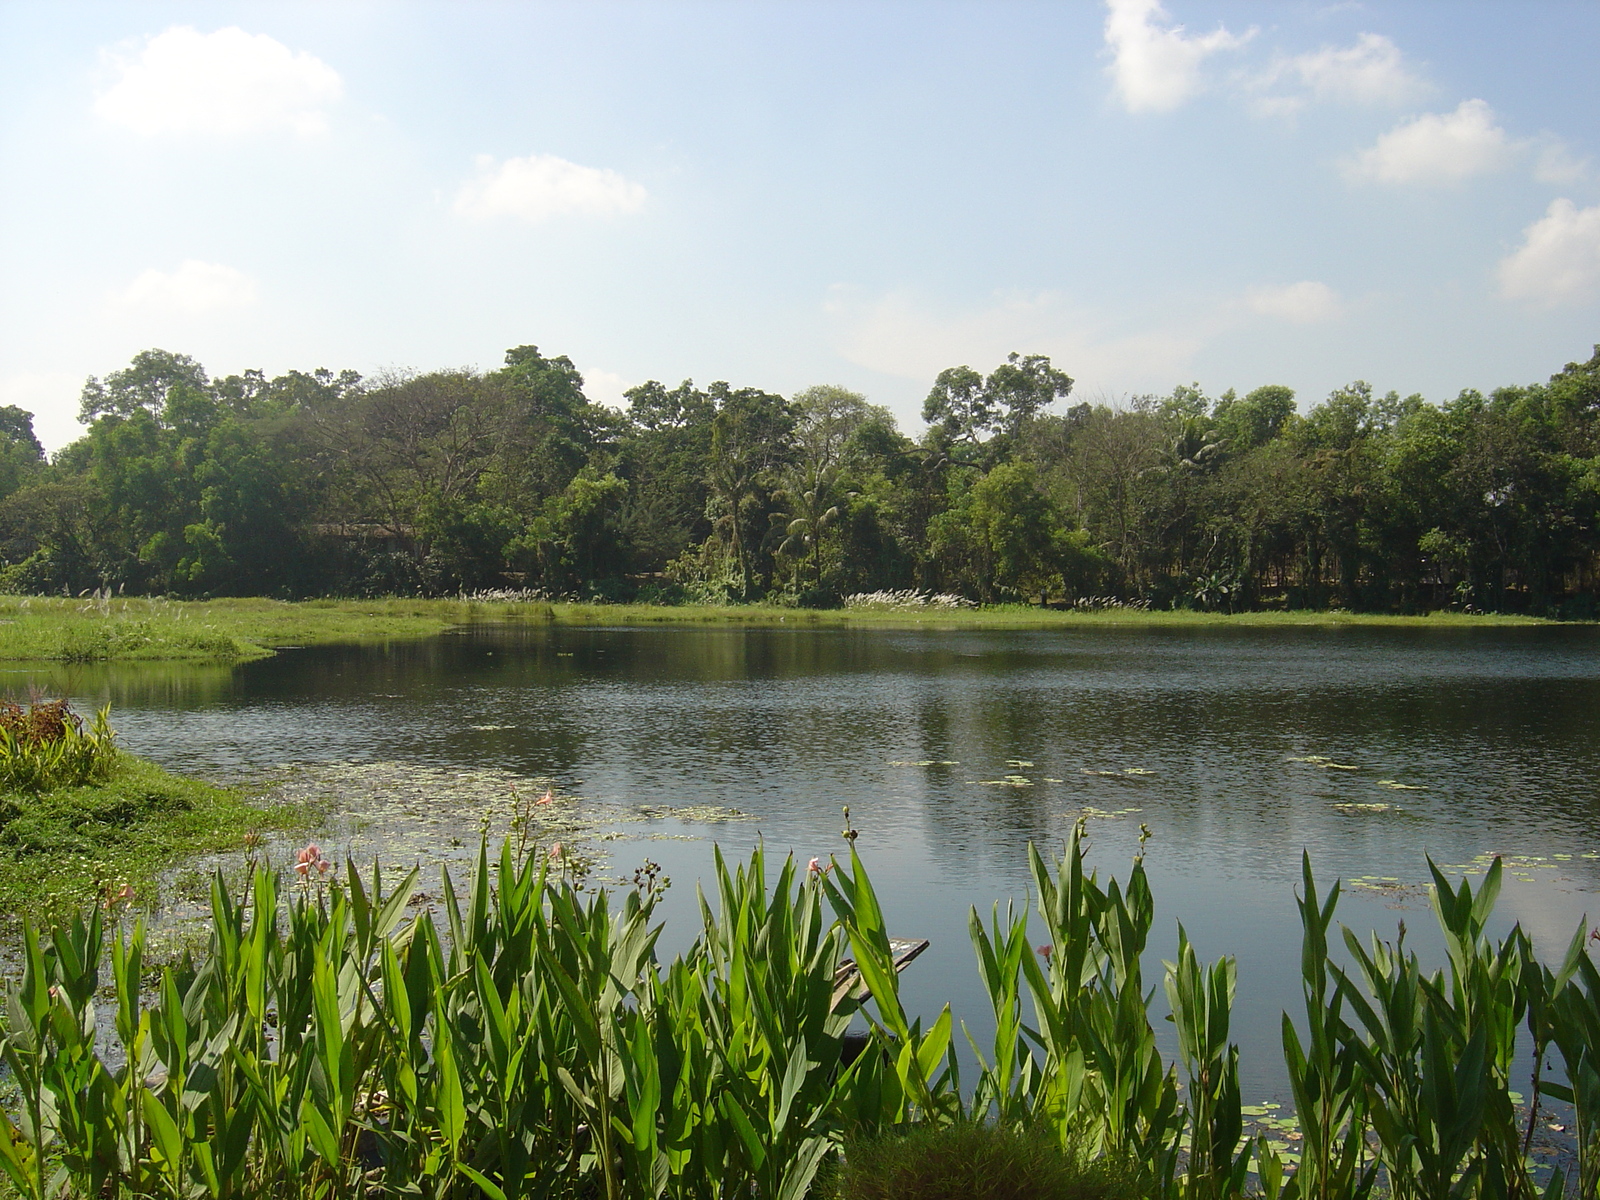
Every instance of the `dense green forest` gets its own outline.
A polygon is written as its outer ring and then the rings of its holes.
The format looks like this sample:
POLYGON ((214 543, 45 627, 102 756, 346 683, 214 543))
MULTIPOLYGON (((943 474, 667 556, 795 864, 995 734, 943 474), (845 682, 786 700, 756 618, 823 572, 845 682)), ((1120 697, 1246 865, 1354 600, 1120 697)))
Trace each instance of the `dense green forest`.
POLYGON ((896 588, 955 593, 980 602, 1127 603, 1220 610, 1335 607, 1402 612, 1449 608, 1592 617, 1600 565, 1600 352, 1538 384, 1465 392, 1441 406, 1352 383, 1301 415, 1291 389, 1275 385, 1209 398, 1195 385, 1117 405, 1071 403, 1072 380, 1043 356, 1012 356, 987 376, 963 366, 940 373, 926 400, 920 440, 903 434, 888 411, 841 387, 817 386, 787 397, 747 386, 646 383, 629 391, 625 411, 589 401, 573 363, 522 345, 493 373, 453 370, 362 378, 350 371, 211 377, 190 357, 153 349, 82 390, 84 436, 46 461, 26 411, 0 408, 0 589, 22 592, 122 591, 180 596, 446 594, 508 588, 585 598, 680 601, 777 600, 824 607, 852 594, 896 588))

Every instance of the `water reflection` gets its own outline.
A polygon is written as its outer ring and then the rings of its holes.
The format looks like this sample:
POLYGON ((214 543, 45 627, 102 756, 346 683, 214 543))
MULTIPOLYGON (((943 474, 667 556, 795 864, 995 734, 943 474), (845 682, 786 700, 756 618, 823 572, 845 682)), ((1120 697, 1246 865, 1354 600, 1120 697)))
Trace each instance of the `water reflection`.
MULTIPOLYGON (((1593 629, 1096 629, 1014 632, 757 629, 582 629, 483 627, 422 642, 298 651, 234 669, 123 666, 10 677, 95 704, 111 702, 126 745, 179 770, 235 778, 292 761, 407 761, 548 776, 604 803, 720 804, 758 814, 758 828, 727 830, 737 852, 754 836, 807 857, 839 849, 840 805, 847 804, 898 931, 932 937, 935 945, 906 977, 913 1001, 934 1012, 948 998, 966 1015, 981 1008, 965 928, 967 906, 1025 892, 1027 841, 1056 844, 1087 810, 1096 860, 1121 870, 1144 822, 1153 832, 1149 863, 1168 954, 1176 919, 1183 919, 1202 956, 1240 956, 1240 1028, 1251 1086, 1273 1084, 1278 1011, 1297 1002, 1298 927, 1292 895, 1304 846, 1323 876, 1425 878, 1424 852, 1455 865, 1488 851, 1527 855, 1573 854, 1529 883, 1512 880, 1501 910, 1552 949, 1564 944, 1600 882, 1600 810, 1600 644, 1593 629)), ((658 859, 680 880, 671 902, 686 918, 709 852, 705 843, 642 841, 614 846, 618 860, 658 859)), ((1375 891, 1350 897, 1342 911, 1352 925, 1392 930, 1402 898, 1375 891)))

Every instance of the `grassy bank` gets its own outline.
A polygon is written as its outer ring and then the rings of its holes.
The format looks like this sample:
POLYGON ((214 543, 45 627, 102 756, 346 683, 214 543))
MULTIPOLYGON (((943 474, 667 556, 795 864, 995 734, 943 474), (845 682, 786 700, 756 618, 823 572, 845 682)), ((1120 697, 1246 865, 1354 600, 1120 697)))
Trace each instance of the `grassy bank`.
POLYGON ((235 662, 269 656, 277 647, 425 637, 472 620, 550 619, 550 605, 481 604, 434 600, 312 601, 293 603, 255 598, 187 602, 139 598, 105 600, 0 596, 0 659, 18 661, 94 662, 103 661, 180 661, 235 662))
POLYGON ((37 793, 0 793, 0 937, 6 924, 22 916, 41 918, 77 910, 80 906, 130 894, 137 908, 154 899, 161 874, 183 858, 239 845, 248 831, 277 827, 299 815, 285 811, 262 811, 236 791, 172 775, 152 763, 121 753, 104 780, 37 793))
POLYGON ((417 599, 278 601, 257 598, 185 602, 136 598, 105 600, 0 596, 0 660, 81 663, 111 661, 197 661, 230 663, 268 656, 278 647, 420 638, 473 622, 548 622, 577 625, 723 624, 992 629, 1074 628, 1088 626, 1482 626, 1548 624, 1539 618, 1442 612, 1423 616, 1397 616, 1330 611, 1266 612, 1231 615, 1182 611, 1158 612, 1129 609, 1066 612, 1025 606, 954 609, 805 610, 767 605, 720 606, 486 602, 417 599))
POLYGON ((1202 626, 1449 626, 1454 627, 1558 624, 1547 619, 1512 615, 1439 612, 1416 616, 1304 610, 1224 614, 1182 610, 1160 611, 1127 608, 1065 611, 1026 605, 1000 605, 967 609, 799 609, 765 605, 717 606, 695 605, 675 606, 565 603, 552 605, 551 621, 573 624, 642 625, 665 623, 915 627, 990 629, 1073 628, 1089 626, 1183 627, 1202 626))

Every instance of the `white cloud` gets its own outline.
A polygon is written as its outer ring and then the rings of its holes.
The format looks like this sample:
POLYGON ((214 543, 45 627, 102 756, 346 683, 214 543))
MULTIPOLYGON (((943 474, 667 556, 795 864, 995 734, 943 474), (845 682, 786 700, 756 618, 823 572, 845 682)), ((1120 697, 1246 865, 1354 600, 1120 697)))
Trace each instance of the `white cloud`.
POLYGON ((47 451, 54 451, 77 439, 86 429, 76 419, 83 378, 62 372, 23 372, 0 378, 0 404, 17 406, 34 415, 33 427, 36 435, 47 451))
POLYGON ((1562 140, 1550 135, 1539 140, 1534 169, 1534 177, 1540 182, 1561 185, 1577 183, 1587 179, 1589 172, 1589 161, 1575 156, 1562 140))
POLYGON ((629 405, 624 393, 634 385, 618 374, 598 369, 590 369, 582 371, 584 382, 584 392, 588 399, 615 408, 624 409, 629 405))
MULTIPOLYGON (((1303 88, 1318 100, 1373 105, 1402 103, 1424 92, 1425 84, 1406 67, 1400 50, 1391 39, 1378 34, 1360 33, 1354 45, 1347 47, 1330 47, 1279 60, 1251 85, 1264 90, 1287 83, 1303 88)), ((1255 102, 1259 113, 1279 115, 1291 113, 1304 106, 1304 97, 1295 95, 1268 95, 1255 102)))
POLYGON ((1221 27, 1206 35, 1189 35, 1181 25, 1173 25, 1159 0, 1106 0, 1108 11, 1104 29, 1105 40, 1114 57, 1110 69, 1117 92, 1130 112, 1171 111, 1204 86, 1199 69, 1205 58, 1219 51, 1237 48, 1254 35, 1254 28, 1238 36, 1221 27))
POLYGON ((1246 305, 1254 313, 1299 324, 1315 324, 1335 319, 1343 313, 1343 304, 1337 292, 1324 283, 1307 280, 1287 285, 1262 287, 1251 290, 1246 297, 1246 305))
POLYGON ((910 293, 899 292, 866 301, 844 288, 836 288, 824 308, 834 326, 836 348, 846 360, 874 371, 928 385, 941 370, 963 362, 985 372, 1004 360, 1008 352, 1045 353, 1077 381, 1077 394, 1163 388, 1191 373, 1191 359, 1206 341, 1206 331, 1195 329, 1160 329, 1129 334, 1106 330, 1095 315, 1054 292, 1000 296, 984 308, 952 312, 934 310, 910 293))
POLYGON ((1579 210, 1569 198, 1553 200, 1545 216, 1525 228, 1523 245, 1499 263, 1500 293, 1507 298, 1533 301, 1546 307, 1583 301, 1600 292, 1600 205, 1579 210))
POLYGON ((1500 127, 1490 106, 1480 98, 1463 101, 1452 113, 1425 114, 1405 122, 1380 137, 1375 145, 1361 152, 1346 168, 1350 177, 1394 184, 1425 184, 1452 183, 1506 167, 1520 150, 1500 127))
POLYGON ((249 276, 229 266, 190 259, 183 262, 172 273, 149 269, 140 274, 127 287, 113 294, 113 301, 122 308, 173 312, 189 315, 201 315, 220 310, 243 307, 253 303, 256 297, 256 284, 249 276))
POLYGON ((498 164, 489 156, 478 157, 479 177, 464 184, 456 197, 455 212, 477 220, 510 215, 533 223, 559 215, 629 213, 641 209, 648 195, 644 187, 611 170, 582 166, 551 155, 535 155, 508 159, 498 164))
POLYGON ((342 80, 332 68, 307 52, 296 53, 271 37, 230 27, 205 35, 188 26, 176 26, 146 40, 142 48, 131 57, 111 52, 106 55, 119 77, 97 97, 93 109, 99 117, 143 135, 195 133, 233 135, 286 129, 303 136, 323 132, 327 125, 325 109, 342 95, 342 80))

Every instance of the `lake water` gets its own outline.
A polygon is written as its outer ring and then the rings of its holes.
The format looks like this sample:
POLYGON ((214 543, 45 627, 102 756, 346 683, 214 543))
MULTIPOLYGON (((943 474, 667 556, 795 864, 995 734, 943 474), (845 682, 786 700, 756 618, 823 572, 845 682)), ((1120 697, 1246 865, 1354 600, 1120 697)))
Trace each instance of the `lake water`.
MULTIPOLYGON (((1122 874, 1144 824, 1158 915, 1154 957, 1170 956, 1180 919, 1203 958, 1236 954, 1241 974, 1234 1033, 1242 1045, 1247 1099, 1282 1093, 1278 1012, 1297 1006, 1299 926, 1293 897, 1304 847, 1322 880, 1358 881, 1339 911, 1354 929, 1392 934, 1402 918, 1425 955, 1437 951, 1425 895, 1426 853, 1459 872, 1499 852, 1513 867, 1500 907, 1504 927, 1519 920, 1546 953, 1558 953, 1586 912, 1600 916, 1600 636, 1593 628, 1104 628, 1016 632, 756 628, 599 628, 483 626, 416 643, 298 650, 232 669, 122 666, 10 674, 14 691, 29 683, 112 706, 124 746, 180 772, 240 780, 293 763, 384 764, 387 780, 411 780, 410 812, 429 845, 476 844, 479 826, 441 798, 432 813, 433 779, 457 778, 491 790, 513 777, 547 777, 596 805, 739 808, 752 819, 715 823, 670 816, 618 824, 605 874, 624 873, 649 856, 675 879, 667 901, 668 949, 693 933, 693 880, 707 871, 712 837, 732 856, 755 842, 806 858, 842 851, 840 806, 846 804, 894 932, 933 941, 904 977, 907 999, 930 1017, 946 1001, 976 1026, 985 1008, 966 931, 967 909, 1026 894, 1029 840, 1058 849, 1075 820, 1088 814, 1093 862, 1122 874)), ((370 854, 373 831, 349 826, 348 842, 370 854)), ((415 835, 389 856, 419 853, 415 835)))

